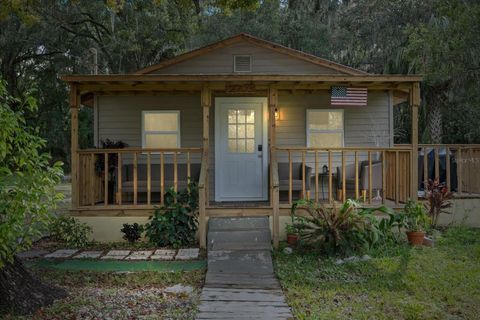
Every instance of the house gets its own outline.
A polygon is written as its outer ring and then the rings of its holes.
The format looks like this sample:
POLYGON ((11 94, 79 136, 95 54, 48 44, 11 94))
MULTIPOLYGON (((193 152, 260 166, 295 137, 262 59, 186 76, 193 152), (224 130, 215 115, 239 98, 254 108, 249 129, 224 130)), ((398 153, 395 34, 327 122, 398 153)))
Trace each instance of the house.
MULTIPOLYGON (((374 75, 245 34, 235 36, 142 69, 132 74, 94 75, 68 75, 61 78, 69 84, 72 122, 72 214, 92 224, 102 240, 119 233, 121 223, 146 219, 157 205, 164 201, 164 192, 171 187, 178 191, 186 187, 188 178, 198 182, 200 198, 200 244, 205 247, 206 221, 211 216, 269 215, 272 219, 273 239, 277 245, 280 235, 280 220, 286 220, 292 201, 301 197, 306 197, 329 204, 351 197, 362 199, 367 204, 387 203, 396 206, 418 196, 419 168, 419 153, 433 150, 437 171, 435 176, 440 176, 438 163, 441 153, 436 146, 418 146, 418 116, 421 75, 374 75), (412 140, 410 145, 395 146, 393 138, 393 105, 406 101, 410 102, 412 113, 412 140), (78 109, 81 105, 94 108, 94 123, 95 149, 80 150, 78 146, 78 109), (100 149, 101 140, 123 141, 129 147, 117 149, 100 149)), ((447 161, 447 180, 450 186, 451 176, 450 161, 447 161)), ((455 151, 452 146, 447 155, 455 151)))

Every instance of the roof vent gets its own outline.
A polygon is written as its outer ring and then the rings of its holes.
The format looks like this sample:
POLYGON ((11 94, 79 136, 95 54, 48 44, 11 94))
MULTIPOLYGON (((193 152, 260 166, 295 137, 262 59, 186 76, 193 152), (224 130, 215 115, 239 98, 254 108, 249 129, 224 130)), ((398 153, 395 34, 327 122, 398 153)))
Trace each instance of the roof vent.
POLYGON ((252 66, 252 60, 250 55, 235 55, 234 58, 234 72, 251 72, 252 66))

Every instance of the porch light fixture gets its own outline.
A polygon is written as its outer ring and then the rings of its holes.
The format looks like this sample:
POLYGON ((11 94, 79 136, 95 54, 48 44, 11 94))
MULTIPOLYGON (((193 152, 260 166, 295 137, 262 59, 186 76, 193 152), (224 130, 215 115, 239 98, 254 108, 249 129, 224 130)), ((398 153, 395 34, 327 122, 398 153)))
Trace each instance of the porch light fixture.
POLYGON ((275 108, 274 113, 275 120, 278 121, 280 117, 278 108, 275 108))

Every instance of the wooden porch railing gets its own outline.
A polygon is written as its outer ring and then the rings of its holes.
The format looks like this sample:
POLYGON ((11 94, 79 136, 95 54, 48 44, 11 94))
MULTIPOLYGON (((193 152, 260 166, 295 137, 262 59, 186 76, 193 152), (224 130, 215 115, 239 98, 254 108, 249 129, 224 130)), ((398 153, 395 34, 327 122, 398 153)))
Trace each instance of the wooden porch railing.
MULTIPOLYGON (((471 195, 480 196, 480 144, 419 144, 419 156, 418 160, 419 172, 419 189, 423 190, 426 182, 430 179, 438 179, 442 182, 444 182, 449 190, 453 191, 456 196, 462 196, 471 195)), ((396 147, 410 147, 410 145, 396 145, 396 147)))
POLYGON ((398 204, 406 202, 412 195, 411 184, 411 148, 369 148, 357 147, 335 148, 312 148, 276 147, 276 158, 278 163, 272 164, 272 171, 275 171, 274 164, 280 170, 279 177, 279 200, 281 204, 291 206, 296 192, 296 198, 310 198, 317 202, 327 202, 342 201, 348 198, 359 199, 369 204, 376 202, 384 203, 388 200, 398 204))
POLYGON ((164 194, 170 186, 176 191, 188 185, 188 178, 193 176, 200 166, 202 148, 145 149, 139 148, 126 148, 124 149, 91 149, 78 151, 79 170, 78 175, 78 185, 77 189, 79 193, 77 206, 121 206, 125 207, 131 205, 136 206, 140 204, 149 206, 155 204, 160 204, 164 202, 164 194), (139 199, 139 194, 146 194, 145 199, 139 199), (158 199, 152 199, 152 194, 158 194, 158 199), (131 196, 126 200, 123 195, 131 196), (154 173, 153 169, 159 171, 154 173))

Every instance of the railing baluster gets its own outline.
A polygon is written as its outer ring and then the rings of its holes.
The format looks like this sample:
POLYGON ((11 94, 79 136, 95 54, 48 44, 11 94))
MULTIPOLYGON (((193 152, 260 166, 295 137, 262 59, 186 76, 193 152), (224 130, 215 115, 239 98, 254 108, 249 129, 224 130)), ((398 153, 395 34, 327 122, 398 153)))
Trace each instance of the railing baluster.
POLYGON ((118 175, 117 181, 118 179, 117 183, 118 191, 117 190, 118 204, 121 205, 122 203, 122 153, 119 152, 117 156, 118 156, 118 172, 117 177, 118 175))
POLYGON ((424 156, 423 160, 424 164, 424 170, 423 179, 424 189, 426 192, 426 190, 428 183, 429 178, 428 163, 428 152, 427 147, 423 147, 423 152, 424 156))
POLYGON ((191 171, 190 156, 190 152, 187 152, 186 157, 187 155, 187 185, 188 183, 188 179, 192 178, 191 177, 191 171))
POLYGON ((93 207, 95 205, 96 195, 95 190, 96 192, 95 183, 95 179, 96 175, 95 168, 95 153, 92 152, 91 155, 91 166, 90 175, 91 173, 90 182, 90 202, 93 207))
POLYGON ((108 185, 109 181, 108 176, 108 153, 104 153, 104 181, 105 179, 104 186, 104 205, 107 206, 108 204, 108 185))
POLYGON ((372 171, 373 173, 372 162, 371 151, 368 151, 368 168, 369 166, 368 175, 368 186, 369 198, 368 203, 370 204, 372 203, 373 191, 372 193, 373 187, 373 176, 372 171))
POLYGON ((134 170, 133 174, 134 178, 134 200, 134 205, 138 204, 137 203, 138 197, 138 165, 137 152, 134 152, 134 170))
POLYGON ((463 165, 462 152, 462 148, 460 147, 458 147, 456 158, 457 164, 457 191, 458 195, 461 195, 463 192, 463 165))
POLYGON ((354 167, 355 175, 355 199, 358 200, 359 198, 359 178, 358 159, 358 153, 359 152, 355 151, 354 156, 354 163, 355 169, 354 167))
POLYGON ((435 147, 434 152, 435 170, 435 179, 440 179, 440 174, 439 155, 439 151, 438 147, 435 147))
POLYGON ((306 193, 306 182, 307 176, 306 178, 305 157, 305 151, 302 151, 302 197, 304 198, 308 198, 308 196, 306 193))
POLYGON ((386 196, 386 152, 384 149, 382 152, 382 204, 385 204, 386 196))
POLYGON ((450 182, 451 177, 450 158, 450 149, 447 145, 446 148, 446 169, 446 185, 449 192, 451 192, 451 180, 450 182))
POLYGON ((160 154, 160 200, 162 205, 164 202, 165 187, 164 182, 164 154, 162 151, 160 154))
POLYGON ((399 190, 400 192, 399 185, 400 170, 399 165, 399 151, 395 151, 395 202, 398 206, 399 202, 399 196, 400 198, 399 190))
POLYGON ((174 169, 174 191, 177 192, 178 190, 178 175, 177 158, 177 153, 175 152, 173 153, 174 169))
POLYGON ((151 203, 151 155, 149 151, 147 154, 147 204, 150 205, 151 203))
MULTIPOLYGON (((332 204, 333 202, 333 191, 332 170, 332 161, 331 150, 328 150, 328 169, 329 167, 328 174, 329 193, 328 198, 329 196, 329 203, 332 204)), ((338 180, 338 177, 337 178, 338 180)))
POLYGON ((342 197, 341 201, 345 202, 346 200, 346 170, 345 155, 345 151, 343 151, 341 152, 342 170, 342 197))
POLYGON ((291 206, 292 202, 292 164, 291 153, 289 149, 288 153, 289 167, 289 187, 288 191, 289 203, 291 206))
POLYGON ((319 192, 318 179, 318 173, 319 175, 318 168, 318 151, 315 151, 315 159, 314 157, 315 165, 315 203, 317 203, 319 199, 318 190, 319 192))

